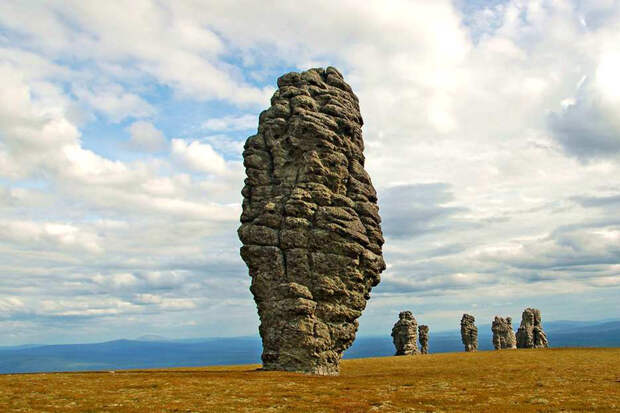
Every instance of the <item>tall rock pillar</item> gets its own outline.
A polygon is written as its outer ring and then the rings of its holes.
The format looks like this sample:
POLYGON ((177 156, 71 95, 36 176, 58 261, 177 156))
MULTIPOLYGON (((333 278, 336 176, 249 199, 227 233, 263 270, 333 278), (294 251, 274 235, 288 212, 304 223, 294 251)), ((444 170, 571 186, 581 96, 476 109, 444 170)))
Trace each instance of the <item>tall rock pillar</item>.
POLYGON ((420 325, 418 328, 420 347, 420 353, 423 354, 428 354, 429 331, 429 329, 428 325, 420 325))
POLYGON ((477 351, 478 347, 478 330, 475 324, 475 320, 474 316, 467 314, 463 314, 461 321, 461 333, 462 341, 464 345, 466 352, 473 352, 477 351))
POLYGON ((512 321, 511 317, 506 317, 505 319, 496 315, 492 323, 493 343, 495 350, 506 349, 516 349, 516 340, 514 331, 511 322, 512 321))
POLYGON ((392 328, 391 336, 392 336, 394 345, 396 349, 395 355, 414 355, 418 354, 418 348, 417 344, 418 336, 418 325, 416 320, 411 311, 404 311, 399 313, 399 319, 392 328))
POLYGON ((336 68, 330 68, 288 73, 278 79, 278 89, 271 99, 271 107, 260 114, 257 134, 248 138, 245 144, 243 155, 246 172, 239 237, 242 242, 241 255, 250 270, 251 288, 258 310, 263 348, 263 369, 294 371, 325 375, 338 374, 341 355, 354 341, 359 318, 370 296, 371 289, 378 284, 385 265, 382 255, 383 240, 375 190, 364 166, 362 122, 357 98, 336 68))
POLYGON ((542 326, 542 320, 540 310, 532 308, 526 308, 522 314, 522 320, 519 328, 516 334, 516 342, 517 348, 549 348, 548 340, 542 326))

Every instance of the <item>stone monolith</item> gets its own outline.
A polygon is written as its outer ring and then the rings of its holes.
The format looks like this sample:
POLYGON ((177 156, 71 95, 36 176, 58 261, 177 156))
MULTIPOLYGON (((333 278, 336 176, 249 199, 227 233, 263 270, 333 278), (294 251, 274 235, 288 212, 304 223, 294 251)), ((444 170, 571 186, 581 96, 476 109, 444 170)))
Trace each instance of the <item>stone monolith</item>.
POLYGON ((426 325, 420 325, 418 328, 419 339, 420 345, 420 353, 423 354, 428 354, 429 329, 430 328, 426 325))
POLYGON ((522 320, 519 328, 516 334, 516 344, 517 348, 549 348, 548 341, 542 327, 542 320, 540 310, 532 308, 526 308, 522 315, 522 320))
POLYGON ((514 331, 511 322, 512 321, 511 317, 506 317, 505 319, 496 315, 492 323, 493 345, 496 350, 505 349, 516 349, 516 340, 514 331))
POLYGON ((358 326, 357 321, 366 305, 372 287, 377 285, 385 265, 382 255, 383 240, 375 190, 364 166, 362 122, 357 98, 338 70, 329 67, 282 75, 277 82, 278 88, 271 99, 271 107, 260 114, 257 134, 249 137, 245 143, 243 156, 246 173, 239 238, 242 242, 241 255, 248 267, 252 281, 250 289, 256 303, 260 320, 259 332, 263 343, 263 369, 294 371, 325 375, 338 375, 342 353, 353 343, 358 326))
POLYGON ((418 325, 416 320, 411 311, 404 311, 399 313, 399 319, 392 328, 392 332, 391 334, 396 351, 395 355, 413 355, 418 354, 418 348, 417 344, 418 336, 418 325))
POLYGON ((478 347, 478 330, 475 324, 475 320, 474 316, 467 314, 463 314, 461 321, 461 333, 462 341, 464 345, 466 352, 472 352, 477 351, 478 347))

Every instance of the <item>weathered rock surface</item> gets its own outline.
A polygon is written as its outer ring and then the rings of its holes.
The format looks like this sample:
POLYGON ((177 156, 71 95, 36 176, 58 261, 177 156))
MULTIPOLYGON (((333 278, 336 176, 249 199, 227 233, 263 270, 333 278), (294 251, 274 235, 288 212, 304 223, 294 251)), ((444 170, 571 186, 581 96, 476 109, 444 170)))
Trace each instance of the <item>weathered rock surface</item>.
POLYGON ((526 308, 522 315, 522 320, 519 328, 516 334, 516 344, 517 348, 549 348, 548 341, 542 327, 542 320, 540 310, 532 308, 526 308))
POLYGON ((475 320, 474 316, 467 314, 463 314, 461 321, 461 333, 462 341, 465 347, 465 352, 472 352, 477 351, 478 347, 478 330, 475 324, 475 320))
POLYGON ((420 353, 423 354, 428 354, 429 329, 430 328, 426 325, 420 325, 418 328, 420 347, 420 353))
POLYGON ((418 354, 418 348, 417 344, 418 336, 418 324, 411 311, 404 311, 399 313, 399 319, 393 327, 391 335, 396 349, 395 355, 413 355, 418 354))
POLYGON ((505 319, 496 315, 492 323, 493 343, 495 350, 506 349, 516 349, 516 340, 514 331, 511 322, 512 321, 511 317, 506 317, 505 319))
POLYGON ((248 266, 252 280, 250 289, 256 302, 261 323, 259 329, 263 344, 263 369, 295 371, 326 375, 338 374, 341 355, 353 342, 358 326, 357 319, 366 305, 372 287, 377 285, 385 265, 382 256, 383 240, 375 190, 364 167, 362 121, 357 98, 336 68, 313 69, 300 73, 288 73, 278 79, 278 89, 273 95, 270 108, 260 114, 257 134, 248 138, 245 144, 243 155, 247 178, 243 190, 243 209, 238 233, 243 245, 240 254, 248 266))

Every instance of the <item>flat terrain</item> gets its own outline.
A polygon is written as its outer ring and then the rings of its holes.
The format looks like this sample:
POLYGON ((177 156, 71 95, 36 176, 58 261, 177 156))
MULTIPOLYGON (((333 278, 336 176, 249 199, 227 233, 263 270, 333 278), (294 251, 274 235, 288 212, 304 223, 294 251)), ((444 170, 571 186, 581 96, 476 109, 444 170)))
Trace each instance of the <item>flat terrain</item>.
POLYGON ((0 375, 0 412, 106 412, 307 412, 428 412, 433 411, 516 412, 578 411, 597 412, 620 411, 620 349, 584 349, 521 350, 489 351, 474 353, 450 353, 413 356, 343 360, 341 376, 335 377, 316 377, 292 373, 255 371, 258 366, 241 366, 105 372, 0 375))

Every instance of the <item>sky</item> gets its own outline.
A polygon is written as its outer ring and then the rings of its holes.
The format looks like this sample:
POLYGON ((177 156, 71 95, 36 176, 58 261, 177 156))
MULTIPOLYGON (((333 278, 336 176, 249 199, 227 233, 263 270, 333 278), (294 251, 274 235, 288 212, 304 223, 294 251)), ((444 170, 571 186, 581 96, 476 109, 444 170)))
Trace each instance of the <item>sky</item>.
POLYGON ((258 319, 237 237, 244 172, 240 155, 245 139, 256 132, 259 112, 267 108, 280 74, 332 65, 339 69, 360 99, 367 168, 377 189, 385 239, 384 252, 387 267, 360 321, 359 335, 388 334, 400 311, 409 310, 433 331, 458 329, 462 312, 472 313, 482 325, 490 322, 494 315, 512 316, 517 322, 524 307, 540 307, 544 320, 598 320, 619 318, 620 289, 620 2, 612 0, 374 1, 166 1, 148 0, 95 2, 3 0, 0 7, 0 344, 91 342, 153 334, 174 338, 257 335, 258 319))

